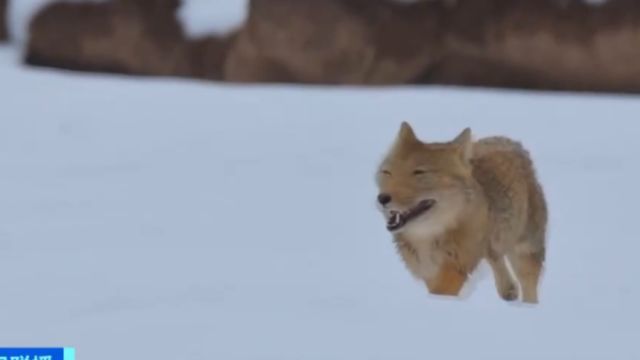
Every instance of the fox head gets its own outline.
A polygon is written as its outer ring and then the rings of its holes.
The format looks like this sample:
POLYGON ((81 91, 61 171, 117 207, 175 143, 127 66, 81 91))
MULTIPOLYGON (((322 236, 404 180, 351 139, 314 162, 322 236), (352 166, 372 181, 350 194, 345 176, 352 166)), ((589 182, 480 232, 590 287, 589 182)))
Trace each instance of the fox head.
POLYGON ((403 122, 394 144, 379 166, 376 178, 379 193, 377 197, 378 206, 385 218, 388 230, 394 233, 407 232, 422 237, 441 231, 454 224, 462 214, 473 195, 474 190, 471 160, 473 144, 471 137, 471 130, 467 128, 451 141, 442 143, 426 143, 419 140, 408 123, 403 122))

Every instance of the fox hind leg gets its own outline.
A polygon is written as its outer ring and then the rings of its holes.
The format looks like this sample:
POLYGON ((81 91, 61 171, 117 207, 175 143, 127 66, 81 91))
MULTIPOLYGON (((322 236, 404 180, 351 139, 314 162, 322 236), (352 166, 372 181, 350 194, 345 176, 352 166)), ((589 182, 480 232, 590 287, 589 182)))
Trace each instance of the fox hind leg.
POLYGON ((516 250, 508 255, 508 258, 521 285, 523 296, 523 302, 535 304, 538 303, 538 287, 544 261, 544 250, 535 252, 530 252, 526 251, 520 252, 516 250))
POLYGON ((496 286, 499 296, 506 301, 513 301, 519 298, 518 286, 512 277, 507 267, 505 257, 503 256, 494 255, 487 259, 493 271, 496 286))

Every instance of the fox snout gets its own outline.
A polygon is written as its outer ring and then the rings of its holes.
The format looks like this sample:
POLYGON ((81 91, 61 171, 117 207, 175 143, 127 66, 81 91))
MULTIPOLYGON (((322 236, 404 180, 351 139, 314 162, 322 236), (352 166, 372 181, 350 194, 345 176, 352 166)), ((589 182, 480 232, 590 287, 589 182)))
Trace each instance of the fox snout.
POLYGON ((377 198, 378 201, 380 205, 385 206, 391 202, 392 200, 392 196, 386 193, 380 193, 377 198))
POLYGON ((405 193, 401 191, 392 192, 388 192, 384 190, 377 195, 377 201, 380 206, 385 209, 390 208, 398 208, 403 209, 415 205, 416 201, 419 200, 418 197, 413 194, 405 193))

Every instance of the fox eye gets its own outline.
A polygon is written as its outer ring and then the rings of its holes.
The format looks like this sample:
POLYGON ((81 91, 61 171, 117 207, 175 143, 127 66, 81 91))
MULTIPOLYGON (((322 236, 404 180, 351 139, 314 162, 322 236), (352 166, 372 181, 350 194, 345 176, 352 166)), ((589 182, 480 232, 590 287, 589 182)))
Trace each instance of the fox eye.
POLYGON ((382 170, 381 173, 386 176, 391 176, 391 172, 387 170, 382 170))
POLYGON ((426 172, 426 171, 421 169, 417 169, 413 171, 413 175, 417 175, 416 176, 425 174, 426 172))

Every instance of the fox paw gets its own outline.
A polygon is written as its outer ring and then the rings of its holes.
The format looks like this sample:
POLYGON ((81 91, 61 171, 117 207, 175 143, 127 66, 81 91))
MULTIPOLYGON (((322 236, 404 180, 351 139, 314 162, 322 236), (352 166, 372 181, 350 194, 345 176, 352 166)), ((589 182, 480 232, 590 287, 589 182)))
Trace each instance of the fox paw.
POLYGON ((511 284, 507 285, 502 288, 499 293, 502 299, 506 301, 514 301, 518 299, 519 295, 518 290, 515 284, 511 284))

